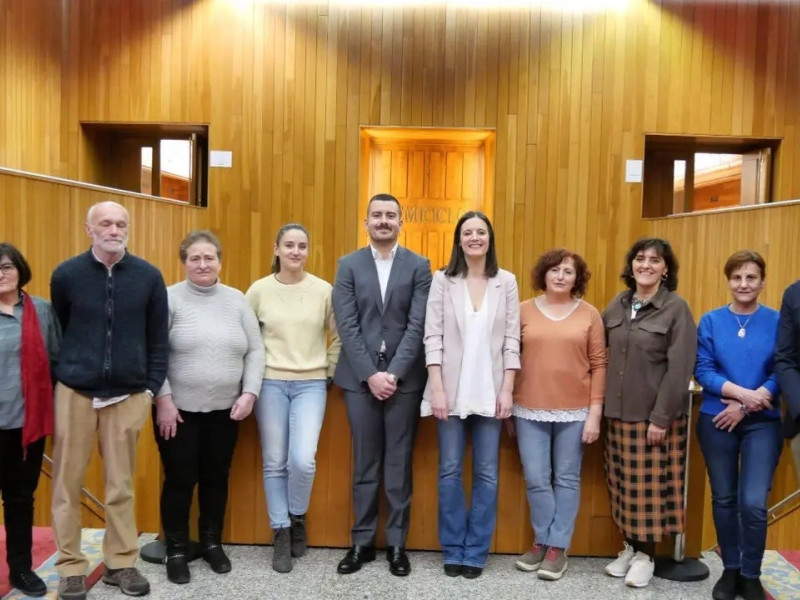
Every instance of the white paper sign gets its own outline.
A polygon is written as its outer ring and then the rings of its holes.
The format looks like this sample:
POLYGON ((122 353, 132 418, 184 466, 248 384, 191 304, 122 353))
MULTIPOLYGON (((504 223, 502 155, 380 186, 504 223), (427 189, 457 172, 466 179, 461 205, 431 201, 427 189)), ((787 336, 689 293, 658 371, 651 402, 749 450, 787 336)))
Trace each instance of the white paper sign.
POLYGON ((210 167, 232 168, 232 151, 226 151, 212 150, 210 153, 209 163, 210 167))
POLYGON ((625 181, 629 183, 642 183, 643 162, 642 160, 626 160, 625 181))

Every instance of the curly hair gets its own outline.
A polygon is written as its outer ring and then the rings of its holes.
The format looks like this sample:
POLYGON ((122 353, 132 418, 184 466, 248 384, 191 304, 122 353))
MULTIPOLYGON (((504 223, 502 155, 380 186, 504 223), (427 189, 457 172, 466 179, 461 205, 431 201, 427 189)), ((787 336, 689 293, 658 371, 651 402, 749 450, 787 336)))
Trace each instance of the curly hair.
POLYGON ((581 255, 564 248, 558 248, 549 250, 540 256, 531 273, 532 285, 535 290, 546 291, 546 273, 552 268, 561 264, 567 259, 572 259, 576 274, 576 279, 571 291, 573 297, 580 298, 585 294, 587 285, 591 277, 591 273, 589 270, 586 262, 581 255))

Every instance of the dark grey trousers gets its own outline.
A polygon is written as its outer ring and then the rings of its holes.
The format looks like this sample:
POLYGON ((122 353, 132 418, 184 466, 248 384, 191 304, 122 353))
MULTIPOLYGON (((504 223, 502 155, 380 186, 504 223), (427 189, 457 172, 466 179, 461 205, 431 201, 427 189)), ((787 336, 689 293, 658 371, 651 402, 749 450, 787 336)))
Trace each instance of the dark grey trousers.
POLYGON ((345 399, 353 440, 353 501, 355 520, 352 529, 352 544, 371 546, 375 544, 378 516, 378 499, 381 472, 383 468, 384 487, 389 507, 386 528, 386 540, 388 546, 405 546, 410 520, 410 505, 412 493, 412 451, 420 413, 421 391, 410 393, 397 393, 385 401, 378 400, 368 391, 360 392, 344 391, 345 399))

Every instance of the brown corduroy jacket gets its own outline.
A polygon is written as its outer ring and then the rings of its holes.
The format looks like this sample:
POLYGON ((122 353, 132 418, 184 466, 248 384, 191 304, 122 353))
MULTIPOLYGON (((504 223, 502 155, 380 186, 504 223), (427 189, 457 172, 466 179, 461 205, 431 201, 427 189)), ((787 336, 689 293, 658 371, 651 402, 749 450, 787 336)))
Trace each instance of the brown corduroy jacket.
POLYGON ((629 422, 648 421, 666 428, 679 416, 686 413, 688 406, 688 387, 694 368, 696 358, 697 330, 695 322, 687 303, 681 297, 662 286, 655 296, 631 318, 631 292, 626 290, 613 299, 602 314, 609 351, 604 416, 629 422))

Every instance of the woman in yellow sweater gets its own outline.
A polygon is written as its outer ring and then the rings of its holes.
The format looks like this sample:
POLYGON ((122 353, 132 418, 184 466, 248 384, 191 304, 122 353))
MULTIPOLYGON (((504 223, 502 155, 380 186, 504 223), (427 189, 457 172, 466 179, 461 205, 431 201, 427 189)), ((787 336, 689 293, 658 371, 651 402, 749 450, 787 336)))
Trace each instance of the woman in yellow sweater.
POLYGON ((255 411, 262 443, 263 479, 271 527, 274 531, 272 568, 278 572, 292 571, 292 557, 301 557, 306 551, 305 519, 315 472, 315 456, 326 405, 327 390, 334 372, 341 344, 336 329, 331 301, 332 285, 304 270, 309 250, 309 234, 301 224, 286 224, 278 231, 274 248, 273 273, 253 283, 246 295, 258 319, 266 351, 265 372, 260 395, 255 411))
POLYGON ((566 550, 570 545, 580 501, 580 479, 583 444, 592 443, 598 439, 603 406, 607 363, 603 322, 596 308, 582 300, 590 275, 583 257, 566 249, 555 249, 542 254, 532 272, 533 287, 545 293, 521 303, 521 367, 515 388, 513 412, 520 454, 522 460, 535 543, 531 549, 516 560, 519 570, 536 571, 539 579, 558 580, 567 568, 566 550))

